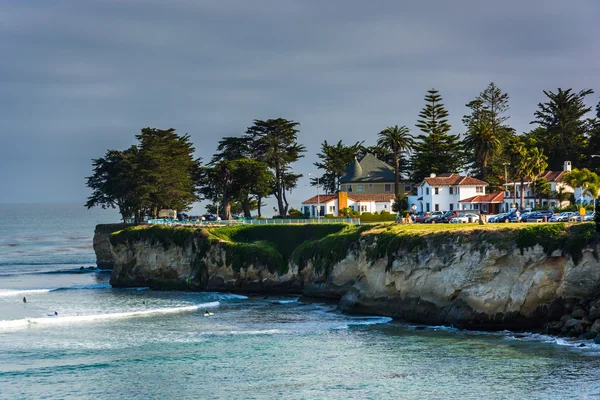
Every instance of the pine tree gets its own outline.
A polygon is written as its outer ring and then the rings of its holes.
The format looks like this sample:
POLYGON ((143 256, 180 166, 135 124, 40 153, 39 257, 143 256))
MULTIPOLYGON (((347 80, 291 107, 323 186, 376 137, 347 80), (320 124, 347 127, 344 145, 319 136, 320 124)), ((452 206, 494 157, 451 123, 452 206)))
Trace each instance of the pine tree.
POLYGON ((449 114, 441 102, 442 98, 435 89, 431 89, 425 97, 426 105, 419 115, 420 119, 416 125, 424 134, 418 136, 414 148, 414 153, 412 160, 413 180, 419 182, 432 173, 459 172, 464 166, 464 156, 461 142, 459 136, 450 133, 451 127, 447 119, 449 114))
POLYGON ((476 177, 489 182, 492 186, 500 186, 503 182, 504 169, 503 164, 507 161, 504 146, 515 132, 504 123, 510 118, 504 114, 510 109, 508 102, 509 98, 508 94, 504 92, 492 82, 477 97, 466 105, 472 112, 462 118, 467 130, 465 137, 465 155, 469 168, 476 177))

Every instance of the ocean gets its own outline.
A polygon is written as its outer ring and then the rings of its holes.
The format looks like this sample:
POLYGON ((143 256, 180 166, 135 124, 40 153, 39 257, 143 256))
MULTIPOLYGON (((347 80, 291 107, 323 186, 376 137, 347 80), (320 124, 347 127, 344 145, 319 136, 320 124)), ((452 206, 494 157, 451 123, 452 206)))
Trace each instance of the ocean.
POLYGON ((145 288, 115 289, 109 285, 110 272, 87 269, 94 264, 92 237, 95 224, 119 220, 114 210, 88 210, 76 205, 0 205, 0 399, 393 399, 575 399, 600 398, 600 346, 586 342, 582 348, 578 342, 536 334, 473 332, 444 327, 418 326, 377 316, 348 316, 337 311, 335 305, 293 297, 249 297, 227 293, 156 291, 145 288), (204 317, 206 310, 214 315, 204 317))

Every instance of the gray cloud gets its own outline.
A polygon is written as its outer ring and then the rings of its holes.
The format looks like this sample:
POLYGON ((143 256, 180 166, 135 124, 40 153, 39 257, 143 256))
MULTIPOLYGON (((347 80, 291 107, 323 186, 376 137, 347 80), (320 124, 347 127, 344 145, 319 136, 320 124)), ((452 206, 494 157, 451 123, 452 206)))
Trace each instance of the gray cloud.
MULTIPOLYGON (((493 80, 511 95, 511 124, 519 131, 526 131, 537 103, 543 100, 542 90, 571 87, 579 89, 596 87, 600 73, 597 40, 600 30, 595 20, 600 11, 600 4, 593 0, 581 0, 575 3, 553 0, 486 2, 472 0, 404 2, 381 1, 245 0, 204 1, 102 0, 48 2, 11 0, 0 3, 0 117, 2 128, 0 155, 0 202, 67 201, 82 202, 87 194, 83 178, 90 173, 90 159, 101 155, 106 148, 126 148, 142 126, 171 127, 191 134, 199 155, 209 159, 220 136, 241 134, 254 118, 285 117, 302 122, 301 140, 310 152, 296 167, 301 172, 315 171, 312 163, 323 139, 374 142, 376 132, 388 124, 405 124, 413 129, 427 88, 438 87, 445 99, 455 132, 462 132, 461 117, 466 111, 464 105, 493 80)), ((296 205, 316 190, 302 185, 291 198, 296 205)))

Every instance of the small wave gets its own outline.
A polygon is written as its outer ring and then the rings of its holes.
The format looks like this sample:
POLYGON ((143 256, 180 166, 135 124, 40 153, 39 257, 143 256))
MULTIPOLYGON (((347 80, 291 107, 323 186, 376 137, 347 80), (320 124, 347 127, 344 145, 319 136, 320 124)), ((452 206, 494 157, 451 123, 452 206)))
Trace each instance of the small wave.
POLYGON ((24 289, 6 290, 2 289, 1 291, 0 289, 0 297, 5 297, 18 296, 32 294, 36 294, 47 293, 53 290, 54 289, 24 289))
POLYGON ((248 299, 248 296, 241 295, 229 293, 217 293, 217 297, 218 297, 224 300, 243 300, 248 299))
POLYGON ((341 326, 333 328, 335 330, 340 330, 347 329, 352 326, 363 326, 368 325, 385 324, 391 322, 393 318, 385 317, 379 317, 377 318, 369 317, 366 319, 352 320, 341 326))
POLYGON ((236 330, 228 331, 218 331, 202 332, 201 335, 265 335, 280 334, 284 334, 288 332, 278 329, 267 329, 265 330, 246 330, 234 331, 236 330))
MULTIPOLYGON (((34 275, 40 275, 63 274, 75 274, 98 273, 111 273, 113 270, 108 270, 98 269, 94 267, 90 268, 89 267, 83 269, 79 268, 67 269, 51 270, 47 271, 41 270, 43 271, 15 271, 0 273, 0 276, 4 277, 5 276, 34 275)), ((22 264, 25 265, 33 265, 31 264, 22 264)))
POLYGON ((71 290, 75 290, 96 289, 107 289, 113 287, 109 284, 107 283, 105 284, 99 284, 83 285, 79 285, 67 287, 63 287, 50 290, 53 292, 71 290))
POLYGON ((157 308, 145 310, 117 313, 99 314, 75 316, 51 316, 44 318, 30 318, 15 320, 0 320, 0 329, 7 329, 24 328, 34 324, 43 325, 51 325, 88 322, 119 319, 135 317, 139 317, 197 311, 200 309, 217 307, 220 303, 218 301, 190 306, 165 308, 157 308))
POLYGON ((277 304, 282 304, 280 305, 286 304, 297 303, 299 300, 299 298, 294 298, 296 299, 277 300, 270 301, 272 302, 270 303, 277 304))

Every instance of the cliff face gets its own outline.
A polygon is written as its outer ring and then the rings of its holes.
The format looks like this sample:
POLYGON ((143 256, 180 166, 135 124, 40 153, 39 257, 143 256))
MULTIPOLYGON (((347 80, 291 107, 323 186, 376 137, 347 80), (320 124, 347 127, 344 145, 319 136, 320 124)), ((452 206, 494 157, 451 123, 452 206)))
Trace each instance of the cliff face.
POLYGON ((481 329, 516 329, 539 326, 572 311, 579 301, 591 300, 600 294, 600 267, 592 241, 592 226, 541 225, 517 229, 478 229, 431 232, 405 232, 396 227, 378 229, 339 227, 330 232, 286 233, 296 239, 291 244, 285 241, 283 232, 275 232, 267 242, 262 231, 254 242, 250 238, 257 233, 250 227, 234 231, 234 235, 224 235, 225 230, 154 230, 125 231, 111 237, 111 253, 114 259, 114 268, 110 283, 116 286, 138 286, 260 293, 300 293, 307 296, 339 299, 341 309, 351 312, 385 315, 428 324, 449 324, 461 327, 481 329))
POLYGON ((97 267, 101 269, 112 269, 114 265, 113 257, 111 251, 109 238, 111 233, 125 229, 128 227, 133 226, 128 224, 100 224, 96 226, 93 239, 93 246, 96 256, 97 267))

